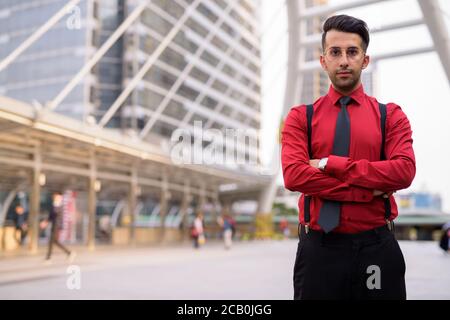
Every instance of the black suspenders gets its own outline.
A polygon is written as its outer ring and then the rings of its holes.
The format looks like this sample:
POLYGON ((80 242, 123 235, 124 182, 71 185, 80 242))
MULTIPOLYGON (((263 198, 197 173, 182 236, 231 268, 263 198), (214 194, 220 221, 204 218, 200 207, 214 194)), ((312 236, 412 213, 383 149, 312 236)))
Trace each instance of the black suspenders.
MULTIPOLYGON (((313 160, 311 137, 312 139, 312 119, 314 111, 313 105, 311 104, 306 106, 307 110, 307 123, 308 145, 308 150, 309 158, 313 160)), ((310 206, 311 196, 305 196, 304 199, 304 213, 305 227, 307 234, 309 230, 310 214, 310 206)))
MULTIPOLYGON (((380 156, 381 160, 386 160, 385 150, 385 133, 386 115, 387 113, 385 104, 379 103, 381 133, 382 133, 381 148, 380 156)), ((313 159, 311 139, 312 139, 312 121, 314 110, 313 105, 311 104, 306 106, 307 123, 308 145, 308 150, 309 158, 313 159)), ((304 211, 305 229, 307 233, 309 231, 310 215, 310 208, 311 196, 304 196, 304 211)), ((384 199, 385 207, 385 219, 388 226, 391 231, 393 228, 393 222, 389 220, 391 213, 391 206, 389 197, 384 199)))
MULTIPOLYGON (((385 140, 386 132, 385 134, 386 120, 386 115, 387 113, 385 104, 379 103, 380 118, 380 122, 382 137, 381 149, 380 154, 380 158, 382 161, 388 159, 386 158, 385 149, 385 140)), ((390 197, 386 198, 384 198, 385 210, 385 220, 389 229, 389 230, 393 231, 394 225, 393 221, 389 220, 391 215, 391 210, 390 197)))

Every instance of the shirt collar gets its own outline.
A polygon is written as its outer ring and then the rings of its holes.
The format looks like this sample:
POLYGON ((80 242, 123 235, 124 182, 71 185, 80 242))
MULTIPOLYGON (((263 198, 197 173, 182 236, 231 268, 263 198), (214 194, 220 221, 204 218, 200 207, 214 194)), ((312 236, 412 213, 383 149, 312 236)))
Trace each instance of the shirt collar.
MULTIPOLYGON (((363 100, 365 95, 364 91, 363 86, 361 83, 349 96, 359 105, 363 104, 363 100)), ((344 95, 336 90, 333 86, 331 84, 327 95, 331 100, 334 105, 338 105, 338 102, 340 98, 344 96, 344 95)))

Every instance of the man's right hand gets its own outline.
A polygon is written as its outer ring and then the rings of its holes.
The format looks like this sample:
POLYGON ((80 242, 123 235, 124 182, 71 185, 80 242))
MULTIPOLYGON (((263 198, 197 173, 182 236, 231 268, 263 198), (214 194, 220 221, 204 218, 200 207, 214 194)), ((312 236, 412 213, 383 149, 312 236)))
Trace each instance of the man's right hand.
POLYGON ((384 194, 384 192, 379 190, 374 190, 373 192, 373 196, 377 197, 375 196, 382 196, 380 195, 384 194))
POLYGON ((378 190, 374 190, 373 193, 373 194, 375 197, 378 196, 383 196, 384 198, 388 198, 394 193, 396 192, 394 191, 387 193, 383 191, 378 190))

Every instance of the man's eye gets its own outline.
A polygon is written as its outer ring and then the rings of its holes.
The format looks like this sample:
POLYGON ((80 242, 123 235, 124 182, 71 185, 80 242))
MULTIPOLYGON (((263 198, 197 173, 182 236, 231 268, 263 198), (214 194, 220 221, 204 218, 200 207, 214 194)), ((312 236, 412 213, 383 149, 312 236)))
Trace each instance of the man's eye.
POLYGON ((334 50, 330 50, 330 54, 333 56, 339 56, 340 54, 340 50, 336 49, 332 49, 334 50))
POLYGON ((357 49, 350 49, 347 51, 347 55, 350 56, 357 56, 359 52, 357 49))

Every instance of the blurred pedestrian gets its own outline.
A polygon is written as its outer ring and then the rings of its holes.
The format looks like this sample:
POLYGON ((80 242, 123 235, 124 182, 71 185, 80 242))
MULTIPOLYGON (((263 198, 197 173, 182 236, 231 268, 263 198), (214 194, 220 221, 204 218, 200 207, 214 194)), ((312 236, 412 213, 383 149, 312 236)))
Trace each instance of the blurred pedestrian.
POLYGON ((48 222, 51 223, 51 230, 49 238, 47 255, 46 258, 46 262, 50 262, 52 253, 53 245, 57 246, 66 254, 69 261, 71 262, 74 260, 76 253, 70 250, 59 242, 59 234, 62 228, 63 201, 63 197, 61 193, 55 192, 52 196, 52 204, 48 219, 48 222))
POLYGON ((27 217, 28 215, 23 206, 19 204, 15 206, 15 218, 14 216, 16 231, 16 239, 18 243, 18 244, 22 246, 27 235, 28 229, 27 217))
POLYGON ((111 237, 111 216, 108 214, 103 214, 99 219, 99 234, 101 239, 109 241, 111 237))
POLYGON ((230 249, 232 245, 232 239, 234 235, 235 231, 235 222, 233 218, 229 215, 228 214, 224 214, 224 215, 218 218, 218 222, 222 229, 223 237, 224 241, 225 249, 230 249))
POLYGON ((439 245, 442 250, 444 250, 445 253, 450 253, 450 240, 449 242, 450 236, 450 223, 448 223, 443 226, 442 234, 439 245))
POLYGON ((204 234, 203 219, 203 215, 200 213, 198 213, 195 219, 191 228, 191 237, 193 238, 194 244, 194 248, 198 248, 204 244, 206 240, 204 234))
POLYGON ((288 219, 287 221, 286 217, 282 217, 281 221, 280 219, 280 225, 279 223, 280 230, 284 237, 284 239, 288 239, 290 234, 288 219))

